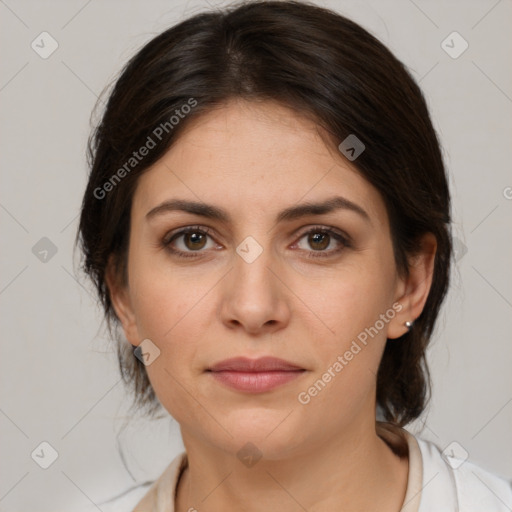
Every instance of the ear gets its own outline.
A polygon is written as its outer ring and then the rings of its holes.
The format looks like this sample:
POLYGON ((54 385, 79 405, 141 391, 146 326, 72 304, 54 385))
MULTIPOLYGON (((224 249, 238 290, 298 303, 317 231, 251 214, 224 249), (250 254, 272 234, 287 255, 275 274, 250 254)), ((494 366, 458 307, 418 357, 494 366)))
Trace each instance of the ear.
POLYGON ((121 323, 126 338, 130 344, 137 346, 140 344, 140 339, 135 316, 130 298, 130 292, 128 283, 122 283, 118 272, 116 268, 115 258, 111 255, 105 274, 105 279, 109 292, 112 304, 117 316, 121 323))
POLYGON ((389 324, 387 335, 388 338, 393 339, 400 337, 408 331, 405 322, 408 321, 412 322, 419 317, 422 312, 430 290, 432 282, 437 242, 435 236, 431 233, 425 233, 420 240, 420 251, 409 259, 409 277, 399 278, 396 291, 395 302, 400 303, 402 307, 389 324))

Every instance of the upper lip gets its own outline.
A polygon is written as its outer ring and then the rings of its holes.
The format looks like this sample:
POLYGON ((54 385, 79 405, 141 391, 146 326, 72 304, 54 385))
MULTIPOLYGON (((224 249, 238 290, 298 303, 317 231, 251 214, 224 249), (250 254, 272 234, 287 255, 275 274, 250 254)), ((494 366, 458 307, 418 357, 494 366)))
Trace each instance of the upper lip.
POLYGON ((223 360, 208 368, 208 371, 228 371, 251 372, 278 371, 289 371, 304 370, 301 367, 287 361, 278 358, 266 356, 255 359, 251 359, 246 357, 239 357, 223 360))

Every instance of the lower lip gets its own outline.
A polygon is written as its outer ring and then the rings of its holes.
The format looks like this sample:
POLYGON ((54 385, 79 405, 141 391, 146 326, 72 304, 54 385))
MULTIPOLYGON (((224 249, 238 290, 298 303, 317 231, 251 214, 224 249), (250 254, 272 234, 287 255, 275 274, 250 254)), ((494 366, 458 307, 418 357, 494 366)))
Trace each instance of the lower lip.
POLYGON ((237 390, 253 393, 258 393, 268 391, 289 382, 303 374, 305 370, 299 370, 295 371, 278 371, 256 372, 222 371, 210 372, 215 379, 228 386, 237 390))

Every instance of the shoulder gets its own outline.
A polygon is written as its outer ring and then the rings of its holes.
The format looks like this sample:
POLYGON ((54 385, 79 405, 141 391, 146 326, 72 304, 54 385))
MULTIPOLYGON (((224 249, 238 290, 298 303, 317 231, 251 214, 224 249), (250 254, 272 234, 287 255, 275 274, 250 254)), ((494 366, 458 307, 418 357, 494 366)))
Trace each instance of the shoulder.
POLYGON ((148 490, 147 492, 137 504, 132 512, 174 512, 175 495, 179 478, 183 470, 186 466, 188 462, 186 452, 184 451, 177 455, 161 475, 148 490))
POLYGON ((116 497, 105 502, 99 503, 93 510, 97 510, 101 507, 102 512, 174 512, 174 495, 179 477, 183 468, 186 466, 187 462, 186 452, 182 452, 175 457, 172 461, 165 469, 156 481, 138 485, 124 492, 116 497))
POLYGON ((454 443, 442 452, 434 443, 415 437, 421 452, 423 470, 421 502, 419 512, 427 512, 441 510, 451 510, 463 512, 504 512, 512 510, 512 482, 481 467, 467 460, 467 455, 459 444, 454 443))
POLYGON ((86 509, 91 512, 96 512, 100 510, 103 512, 125 512, 133 510, 134 506, 138 503, 147 492, 149 484, 139 484, 105 501, 94 503, 90 508, 86 509))

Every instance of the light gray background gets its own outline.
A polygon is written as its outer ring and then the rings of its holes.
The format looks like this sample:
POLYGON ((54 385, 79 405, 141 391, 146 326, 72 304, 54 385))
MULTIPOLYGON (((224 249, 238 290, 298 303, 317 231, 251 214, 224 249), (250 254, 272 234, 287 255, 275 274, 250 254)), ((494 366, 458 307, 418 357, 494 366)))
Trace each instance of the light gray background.
MULTIPOLYGON (((1 444, 0 511, 99 510, 94 505, 144 480, 156 478, 182 447, 177 423, 169 418, 153 422, 137 417, 119 437, 129 401, 121 384, 113 351, 101 324, 102 318, 90 285, 74 273, 78 263, 72 252, 80 203, 86 182, 85 145, 90 130, 89 117, 100 92, 141 45, 172 24, 209 6, 205 2, 133 1, 56 1, 0 0, 0 40, 3 49, 0 78, 2 187, 0 193, 0 219, 3 236, 0 283, 2 339, 0 414, 1 444), (30 46, 43 30, 49 32, 60 46, 48 59, 42 59, 30 46), (39 467, 30 454, 44 440, 58 451, 58 459, 46 470, 39 467), (31 250, 43 236, 55 243, 57 254, 42 263, 31 250), (129 473, 125 469, 117 452, 117 441, 124 446, 129 473)), ((441 140, 450 178, 458 259, 450 291, 429 354, 434 383, 433 400, 426 416, 408 428, 444 448, 455 440, 468 452, 471 461, 512 479, 512 284, 511 209, 512 73, 510 63, 512 3, 508 0, 450 1, 405 0, 356 2, 327 0, 317 2, 345 14, 375 34, 408 66, 424 90, 441 140), (467 50, 455 60, 446 53, 440 43, 455 30, 470 44, 467 50)))

